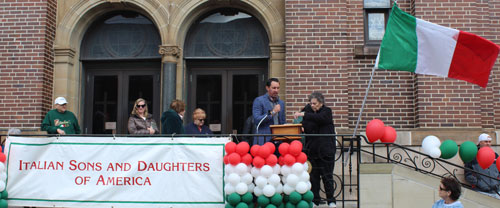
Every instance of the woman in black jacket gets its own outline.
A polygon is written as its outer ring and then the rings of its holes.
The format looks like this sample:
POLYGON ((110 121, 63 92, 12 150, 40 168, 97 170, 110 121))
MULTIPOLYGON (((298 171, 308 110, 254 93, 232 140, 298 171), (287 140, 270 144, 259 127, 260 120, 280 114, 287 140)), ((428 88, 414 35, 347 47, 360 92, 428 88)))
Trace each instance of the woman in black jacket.
MULTIPOLYGON (((320 187, 320 181, 322 178, 326 193, 327 201, 329 207, 336 207, 336 199, 334 198, 333 175, 335 162, 336 142, 334 136, 306 136, 305 151, 312 166, 312 170, 310 174, 311 188, 314 195, 313 201, 317 206, 321 200, 319 193, 320 187)), ((309 97, 309 103, 301 111, 294 114, 295 119, 301 116, 303 117, 302 124, 305 134, 335 134, 335 132, 332 115, 332 110, 328 107, 324 106, 324 96, 318 92, 313 92, 309 97)))

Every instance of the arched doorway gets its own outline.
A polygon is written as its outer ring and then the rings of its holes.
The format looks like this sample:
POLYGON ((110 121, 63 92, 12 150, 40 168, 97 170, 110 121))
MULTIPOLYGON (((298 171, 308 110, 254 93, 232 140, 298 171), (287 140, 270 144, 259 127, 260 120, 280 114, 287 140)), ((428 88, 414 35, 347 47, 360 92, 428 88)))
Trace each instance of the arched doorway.
POLYGON ((128 133, 127 126, 127 121, 136 99, 143 98, 148 101, 148 111, 154 115, 155 120, 159 122, 160 108, 160 80, 161 58, 157 48, 161 43, 159 34, 153 22, 138 12, 122 11, 108 14, 97 20, 87 31, 82 41, 80 57, 84 71, 84 113, 83 132, 89 134, 108 134, 112 133, 123 134, 128 133))
POLYGON ((208 13, 197 20, 191 27, 186 38, 184 50, 184 58, 186 62, 188 80, 187 84, 188 92, 186 117, 187 123, 192 122, 191 112, 196 108, 203 108, 207 113, 207 123, 214 133, 241 133, 246 119, 251 115, 253 99, 264 93, 264 87, 268 72, 269 46, 269 41, 266 31, 258 19, 246 12, 231 8, 223 8, 208 13))

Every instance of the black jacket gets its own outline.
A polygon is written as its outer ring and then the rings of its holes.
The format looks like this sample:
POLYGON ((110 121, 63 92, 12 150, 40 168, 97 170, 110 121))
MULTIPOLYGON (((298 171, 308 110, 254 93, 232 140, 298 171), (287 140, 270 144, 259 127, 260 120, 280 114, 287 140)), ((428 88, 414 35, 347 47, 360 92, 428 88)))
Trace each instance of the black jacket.
MULTIPOLYGON (((302 125, 306 134, 335 134, 335 130, 333 122, 332 113, 331 109, 323 105, 318 111, 314 111, 308 103, 303 109, 304 115, 302 125)), ((307 136, 304 149, 308 157, 317 158, 317 157, 334 156, 336 149, 336 144, 335 137, 331 136, 307 136)))
MULTIPOLYGON (((475 158, 470 162, 465 164, 465 167, 473 170, 480 173, 491 176, 497 180, 487 177, 483 176, 469 170, 465 170, 465 177, 466 181, 470 183, 474 189, 479 191, 492 193, 500 191, 500 174, 496 167, 494 162, 490 167, 486 169, 482 169, 478 163, 477 159, 475 158)), ((495 153, 495 156, 498 160, 498 154, 495 153)))

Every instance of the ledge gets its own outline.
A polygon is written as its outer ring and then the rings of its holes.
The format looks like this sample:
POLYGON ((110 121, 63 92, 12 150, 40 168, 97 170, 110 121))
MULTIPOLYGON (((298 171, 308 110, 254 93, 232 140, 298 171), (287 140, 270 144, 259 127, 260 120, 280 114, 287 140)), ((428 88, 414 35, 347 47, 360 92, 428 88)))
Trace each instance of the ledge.
POLYGON ((378 45, 355 45, 354 48, 354 54, 356 58, 369 58, 376 57, 380 46, 378 45))

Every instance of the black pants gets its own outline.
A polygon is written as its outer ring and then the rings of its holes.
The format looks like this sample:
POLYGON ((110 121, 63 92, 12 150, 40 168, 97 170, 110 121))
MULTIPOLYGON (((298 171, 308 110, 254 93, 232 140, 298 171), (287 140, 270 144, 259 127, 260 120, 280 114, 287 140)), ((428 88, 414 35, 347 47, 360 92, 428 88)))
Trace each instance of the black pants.
POLYGON ((320 181, 323 180, 323 184, 324 186, 327 199, 327 203, 336 202, 336 200, 334 197, 334 187, 333 174, 335 163, 335 158, 333 154, 332 156, 328 156, 318 157, 309 158, 312 166, 312 170, 310 174, 310 180, 312 185, 311 190, 313 192, 314 196, 313 202, 317 205, 321 202, 320 192, 320 181))

